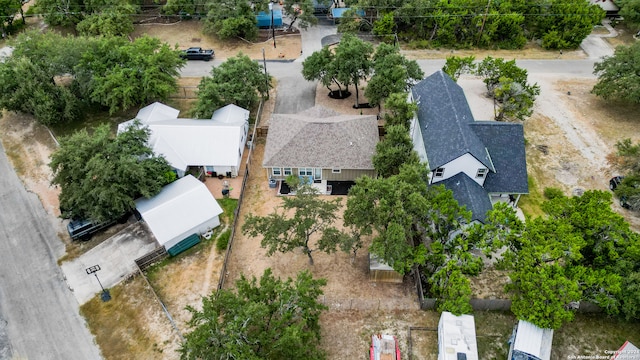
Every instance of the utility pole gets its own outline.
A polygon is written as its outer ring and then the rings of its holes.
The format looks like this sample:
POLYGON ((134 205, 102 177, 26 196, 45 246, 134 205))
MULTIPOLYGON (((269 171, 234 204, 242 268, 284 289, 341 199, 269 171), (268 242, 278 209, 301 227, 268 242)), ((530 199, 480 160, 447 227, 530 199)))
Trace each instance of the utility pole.
POLYGON ((269 2, 269 4, 268 4, 271 15, 271 27, 272 31, 273 43, 274 48, 276 48, 276 47, 275 28, 274 23, 273 2, 269 2))
POLYGON ((263 63, 265 79, 266 91, 263 97, 265 100, 269 99, 269 78, 267 70, 266 61, 265 51, 262 47, 263 63))
POLYGON ((475 45, 478 45, 481 39, 481 38, 485 24, 485 23, 487 19, 489 9, 491 0, 488 0, 484 15, 483 20, 479 34, 477 44, 475 45))

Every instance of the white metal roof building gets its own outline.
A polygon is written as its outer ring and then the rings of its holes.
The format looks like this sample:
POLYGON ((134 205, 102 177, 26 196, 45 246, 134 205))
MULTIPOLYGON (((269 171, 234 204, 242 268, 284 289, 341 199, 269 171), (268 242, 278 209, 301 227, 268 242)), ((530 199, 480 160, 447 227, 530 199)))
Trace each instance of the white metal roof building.
POLYGON ((438 360, 478 360, 478 353, 474 317, 471 315, 464 315, 456 316, 449 312, 443 312, 441 315, 438 328, 438 360))
POLYGON ((553 334, 553 329, 543 329, 527 321, 520 320, 516 326, 510 340, 510 348, 508 356, 508 360, 550 360, 551 354, 553 334))
MULTIPOLYGON (((164 156, 172 167, 177 170, 179 176, 183 175, 188 166, 199 166, 206 167, 206 171, 237 176, 239 169, 247 137, 249 125, 249 111, 235 105, 231 104, 217 110, 213 114, 211 119, 190 119, 178 118, 179 110, 157 102, 139 110, 136 118, 144 125, 148 126, 151 131, 149 145, 155 154, 164 156)), ((124 131, 135 119, 119 124, 118 132, 124 131)))
POLYGON ((201 234, 220 225, 219 215, 224 212, 213 196, 204 184, 190 174, 164 187, 159 194, 151 198, 143 198, 136 200, 136 207, 142 218, 148 225, 160 245, 169 250, 181 241, 193 234, 201 234))

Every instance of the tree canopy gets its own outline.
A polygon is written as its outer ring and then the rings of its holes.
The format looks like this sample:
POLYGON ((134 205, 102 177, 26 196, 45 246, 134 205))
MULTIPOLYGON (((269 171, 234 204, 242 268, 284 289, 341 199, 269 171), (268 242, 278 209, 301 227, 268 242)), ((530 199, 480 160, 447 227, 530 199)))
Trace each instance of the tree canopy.
POLYGON ((385 126, 386 133, 384 137, 376 146, 376 151, 373 157, 373 164, 379 177, 387 177, 398 174, 401 165, 405 164, 420 163, 417 153, 413 149, 413 143, 405 127, 401 125, 392 125, 390 126, 385 126))
POLYGON ((11 34, 15 31, 17 27, 14 21, 19 12, 22 16, 22 20, 21 22, 24 26, 25 23, 24 16, 22 13, 22 7, 23 3, 22 0, 0 0, 0 39, 3 38, 9 34, 11 34))
POLYGON ((14 54, 0 65, 0 107, 34 115, 38 121, 46 125, 68 122, 79 119, 81 106, 97 105, 106 107, 112 112, 142 105, 157 100, 164 100, 177 89, 176 80, 179 68, 186 63, 179 56, 179 52, 153 38, 141 37, 132 42, 120 37, 65 37, 52 32, 41 33, 36 31, 28 31, 16 37, 14 54))
POLYGON ((59 26, 74 26, 80 34, 87 35, 125 36, 133 31, 133 24, 132 15, 140 11, 140 7, 138 2, 126 0, 38 0, 36 4, 37 10, 43 14, 45 22, 50 25, 59 26))
POLYGON ((374 51, 372 44, 364 41, 353 35, 345 33, 335 50, 334 64, 336 77, 341 82, 347 86, 353 84, 356 90, 355 104, 354 108, 359 108, 359 82, 367 77, 371 73, 372 65, 371 57, 374 51))
POLYGON ((328 201, 320 199, 317 190, 306 183, 297 188, 295 196, 284 197, 282 206, 267 216, 256 216, 249 214, 242 228, 242 232, 252 237, 262 237, 261 246, 267 249, 267 255, 271 255, 277 251, 282 252, 288 252, 300 247, 308 257, 310 264, 313 265, 313 259, 312 252, 316 250, 311 247, 312 236, 317 237, 315 241, 318 250, 328 253, 335 252, 338 248, 346 252, 357 251, 360 242, 354 242, 353 236, 338 230, 334 225, 337 219, 337 212, 341 205, 341 198, 328 201))
POLYGON ((203 77, 198 87, 198 98, 193 112, 196 117, 210 117, 214 110, 228 104, 234 104, 247 109, 251 108, 259 99, 259 94, 265 94, 268 90, 268 79, 263 71, 264 67, 240 52, 237 56, 229 58, 219 66, 211 68, 211 76, 203 77))
POLYGON ((521 319, 527 320, 541 327, 558 329, 563 323, 573 320, 572 303, 585 300, 599 305, 607 314, 624 316, 628 319, 637 318, 639 314, 635 307, 640 297, 638 284, 633 282, 638 279, 640 254, 638 250, 640 236, 631 230, 623 218, 611 209, 611 193, 599 191, 587 191, 581 196, 566 197, 559 191, 545 191, 551 198, 542 205, 545 216, 527 221, 521 235, 507 240, 508 248, 500 264, 511 270, 511 282, 506 288, 512 295, 512 311, 521 319))
POLYGON ((535 98, 539 95, 540 89, 537 84, 530 85, 527 81, 528 74, 526 70, 519 67, 515 64, 515 60, 507 61, 501 58, 487 57, 476 65, 472 56, 464 58, 452 56, 448 58, 443 69, 447 74, 452 75, 452 79, 457 80, 462 73, 472 73, 483 78, 489 95, 494 99, 494 119, 499 121, 512 120, 524 120, 532 114, 535 98))
POLYGON ((598 5, 582 0, 485 1, 481 0, 352 0, 345 3, 354 10, 342 17, 339 31, 371 31, 387 40, 391 33, 417 47, 430 48, 440 47, 459 48, 480 47, 494 49, 518 49, 524 46, 528 38, 541 40, 543 48, 554 49, 575 48, 590 33, 593 26, 599 23, 604 16, 604 12, 598 5), (365 15, 359 15, 356 10, 361 10, 365 15))
POLYGON ((99 221, 112 220, 135 208, 134 200, 139 197, 151 197, 160 192, 161 188, 176 178, 164 157, 154 155, 152 151, 147 145, 149 130, 136 123, 114 138, 108 125, 101 125, 90 134, 84 129, 60 140, 60 147, 52 154, 49 166, 53 172, 52 184, 60 186, 61 190, 59 198, 63 218, 88 218, 99 221))
POLYGON ((365 90, 365 94, 371 106, 378 106, 393 93, 399 93, 408 92, 410 88, 423 78, 424 74, 415 60, 409 60, 399 53, 399 48, 388 44, 382 43, 376 49, 373 59, 373 74, 369 80, 365 90))
POLYGON ((620 8, 619 15, 624 18, 624 23, 634 30, 640 29, 640 0, 617 0, 616 3, 620 8))
POLYGON ((236 291, 222 289, 202 299, 202 311, 190 306, 186 307, 192 316, 188 324, 193 330, 185 336, 186 340, 180 348, 181 359, 254 359, 277 360, 281 359, 320 360, 325 358, 325 354, 319 347, 321 336, 319 317, 327 307, 318 302, 318 298, 323 294, 322 287, 326 285, 326 279, 313 279, 308 271, 301 271, 295 279, 283 280, 276 278, 268 268, 259 280, 254 277, 247 279, 243 274, 236 283, 236 291))
POLYGON ((470 281, 465 277, 477 275, 483 267, 481 259, 473 255, 469 250, 493 248, 493 238, 505 238, 519 223, 512 208, 499 205, 490 213, 487 225, 471 224, 471 213, 457 203, 451 191, 440 185, 428 185, 428 171, 424 164, 415 163, 401 165, 398 174, 374 179, 366 176, 359 178, 350 190, 344 215, 345 224, 354 227, 363 235, 373 235, 370 251, 402 275, 419 265, 430 286, 430 295, 438 299, 436 306, 439 311, 450 311, 457 314, 468 313, 471 309, 469 303, 471 295, 470 281))
POLYGON ((594 94, 601 97, 606 100, 619 100, 635 104, 640 103, 640 69, 640 43, 635 43, 630 46, 620 46, 616 48, 613 56, 606 57, 601 61, 594 64, 594 74, 598 77, 598 81, 592 90, 594 94))

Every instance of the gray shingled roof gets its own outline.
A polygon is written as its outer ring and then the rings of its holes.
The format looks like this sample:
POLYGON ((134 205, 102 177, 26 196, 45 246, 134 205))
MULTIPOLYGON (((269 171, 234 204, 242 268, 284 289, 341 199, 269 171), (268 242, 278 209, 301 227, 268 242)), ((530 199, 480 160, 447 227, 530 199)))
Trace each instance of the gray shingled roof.
POLYGON ((487 154, 485 146, 467 124, 475 122, 462 88, 451 79, 447 74, 440 70, 415 85, 412 89, 413 98, 418 104, 418 121, 420 125, 430 170, 434 170, 463 155, 469 153, 491 170, 495 170, 487 154))
POLYGON ((493 163, 495 167, 495 172, 489 172, 485 180, 484 185, 485 190, 490 193, 528 194, 528 184, 525 149, 524 134, 522 124, 491 121, 477 121, 470 126, 487 147, 493 163))
POLYGON ((264 156, 263 167, 308 167, 350 169, 374 169, 372 159, 379 136, 376 115, 341 115, 335 111, 320 107, 315 107, 296 114, 273 114, 270 122, 264 156))
POLYGON ((492 204, 489 195, 485 189, 472 179, 468 177, 465 173, 462 172, 452 177, 437 183, 435 185, 443 184, 445 187, 453 192, 453 196, 461 206, 465 206, 467 210, 472 211, 472 220, 484 222, 488 211, 492 209, 492 204))

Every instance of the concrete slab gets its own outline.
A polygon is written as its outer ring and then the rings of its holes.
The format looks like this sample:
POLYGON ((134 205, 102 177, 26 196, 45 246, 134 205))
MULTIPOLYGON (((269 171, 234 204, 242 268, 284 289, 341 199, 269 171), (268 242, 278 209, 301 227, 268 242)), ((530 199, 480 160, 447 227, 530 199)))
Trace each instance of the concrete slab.
POLYGON ((129 226, 110 238, 73 261, 63 263, 61 267, 69 287, 72 291, 79 304, 83 304, 90 300, 95 295, 102 292, 95 275, 87 275, 86 269, 97 264, 102 269, 96 273, 104 288, 113 287, 136 271, 134 260, 156 248, 157 244, 154 237, 144 224, 138 222, 129 226))

